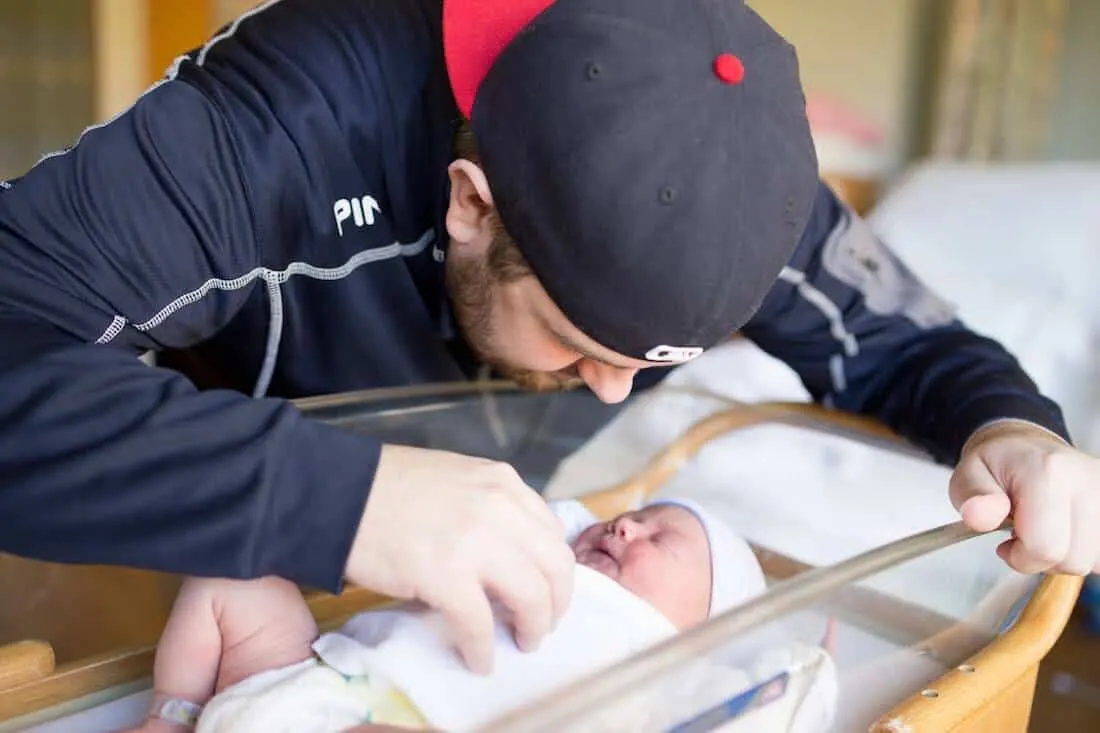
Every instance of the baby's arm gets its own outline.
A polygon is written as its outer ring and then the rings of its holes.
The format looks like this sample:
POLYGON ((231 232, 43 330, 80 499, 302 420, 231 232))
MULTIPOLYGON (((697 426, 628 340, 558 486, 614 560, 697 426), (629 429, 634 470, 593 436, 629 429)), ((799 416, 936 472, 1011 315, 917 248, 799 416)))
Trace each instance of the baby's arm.
MULTIPOLYGON (((222 634, 214 608, 215 581, 188 577, 183 583, 157 647, 154 666, 154 711, 166 700, 178 700, 201 706, 213 696, 218 676, 223 648, 222 634)), ((190 726, 150 716, 132 733, 174 733, 187 730, 190 726)))
MULTIPOLYGON (((155 706, 166 700, 182 700, 201 706, 214 695, 223 649, 223 640, 218 618, 215 612, 214 601, 218 586, 216 581, 194 578, 185 581, 177 598, 157 648, 154 669, 155 706)), ((143 731, 176 731, 184 726, 151 717, 143 731)))
MULTIPOLYGON (((298 589, 287 581, 273 577, 250 581, 190 578, 185 581, 177 598, 157 648, 154 669, 155 709, 166 701, 182 701, 196 707, 202 707, 219 691, 257 673, 307 659, 310 653, 310 645, 317 635, 316 625, 298 589)), ((181 733, 191 726, 150 716, 138 730, 144 733, 181 733)))

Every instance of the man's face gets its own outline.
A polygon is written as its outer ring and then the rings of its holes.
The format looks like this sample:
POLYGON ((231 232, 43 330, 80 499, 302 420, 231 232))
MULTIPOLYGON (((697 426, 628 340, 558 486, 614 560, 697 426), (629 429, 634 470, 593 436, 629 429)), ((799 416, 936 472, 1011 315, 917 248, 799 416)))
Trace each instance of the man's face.
POLYGON ((693 514, 684 508, 671 505, 660 505, 622 514, 611 522, 595 524, 581 533, 572 544, 577 562, 606 575, 655 607, 681 630, 701 622, 708 618, 711 590, 711 563, 709 543, 704 527, 693 514))
POLYGON ((534 275, 503 278, 490 267, 489 256, 494 240, 501 235, 484 176, 475 164, 458 160, 451 168, 452 196, 446 222, 451 238, 446 265, 446 280, 458 323, 475 356, 524 388, 539 390, 567 389, 585 384, 604 402, 617 403, 629 396, 637 370, 651 366, 648 362, 622 356, 598 344, 573 325, 557 307, 534 275))
POLYGON ((468 343, 479 359, 522 387, 538 391, 573 388, 585 384, 604 402, 617 403, 629 396, 635 374, 647 364, 608 351, 589 339, 564 317, 532 274, 504 284, 495 277, 483 259, 465 258, 459 255, 447 261, 447 280, 458 323, 468 343))

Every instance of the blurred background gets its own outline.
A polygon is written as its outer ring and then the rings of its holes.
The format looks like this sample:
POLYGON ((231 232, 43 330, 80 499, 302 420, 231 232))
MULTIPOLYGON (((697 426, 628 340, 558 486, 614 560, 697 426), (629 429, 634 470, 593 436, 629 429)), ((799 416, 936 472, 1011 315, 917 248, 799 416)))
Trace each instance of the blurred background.
MULTIPOLYGON (((749 3, 797 46, 823 168, 862 210, 915 161, 926 159, 1004 162, 1100 161, 1100 99, 1094 74, 1100 65, 1100 4, 1089 0, 836 0, 825 5, 810 0, 753 0, 749 3)), ((251 0, 0 0, 0 178, 18 176, 43 152, 67 145, 85 126, 111 117, 163 74, 174 58, 256 3, 251 0)))
MULTIPOLYGON (((828 181, 918 273, 958 305, 961 315, 979 330, 995 336, 1012 349, 1042 388, 1062 404, 1075 437, 1086 450, 1100 451, 1100 290, 1094 286, 1100 263, 1100 1, 1081 0, 749 0, 752 5, 797 47, 822 171, 828 181)), ((20 176, 45 153, 70 145, 84 128, 117 114, 160 77, 179 54, 197 45, 255 3, 250 0, 0 0, 0 180, 20 176)), ((1084 601, 1079 616, 1044 666, 1031 730, 1100 731, 1100 637, 1091 635, 1084 601)))

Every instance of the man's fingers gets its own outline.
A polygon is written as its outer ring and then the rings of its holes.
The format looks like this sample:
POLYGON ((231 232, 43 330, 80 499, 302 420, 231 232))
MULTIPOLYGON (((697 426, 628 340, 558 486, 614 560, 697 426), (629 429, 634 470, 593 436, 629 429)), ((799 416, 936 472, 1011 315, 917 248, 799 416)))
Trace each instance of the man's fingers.
POLYGON ((533 528, 528 532, 518 532, 512 536, 517 552, 526 554, 540 576, 540 580, 547 585, 552 626, 560 619, 567 609, 572 595, 575 563, 575 556, 571 547, 555 533, 539 532, 537 528, 533 528))
POLYGON ((1092 496, 1079 496, 1070 508, 1071 542, 1065 557, 1057 568, 1061 573, 1084 576, 1093 573, 1100 564, 1098 558, 1100 547, 1100 537, 1096 523, 1097 514, 1092 506, 1092 496))
POLYGON ((491 672, 495 625, 493 601, 501 600, 515 618, 518 643, 529 649, 552 629, 570 602, 575 559, 565 540, 565 527, 549 506, 508 464, 442 451, 384 446, 369 503, 349 556, 347 573, 356 582, 395 597, 417 598, 441 614, 455 646, 467 667, 476 672, 491 672), (418 540, 415 552, 406 546, 411 536, 418 540))
POLYGON ((474 582, 453 583, 446 595, 437 602, 426 598, 428 604, 435 607, 441 613, 448 628, 451 640, 468 668, 478 674, 490 674, 493 666, 493 652, 494 618, 490 602, 481 586, 474 582))
POLYGON ((952 474, 949 484, 949 497, 954 507, 961 513, 964 504, 976 497, 1004 495, 1006 492, 980 457, 976 456, 967 456, 961 461, 952 474))
POLYGON ((495 600, 505 607, 511 620, 516 644, 522 651, 533 651, 554 626, 553 608, 548 580, 525 552, 511 552, 500 555, 487 570, 483 581, 487 590, 495 600))
POLYGON ((1012 568, 1018 572, 1025 572, 1014 566, 1011 558, 1012 549, 1016 542, 1015 538, 1009 538, 1000 543, 996 549, 996 553, 1001 560, 1002 560, 1012 568))
POLYGON ((504 519, 493 528, 502 533, 500 538, 511 542, 513 546, 504 548, 504 552, 527 556, 541 576, 541 581, 549 585, 548 599, 553 626, 564 613, 571 598, 575 557, 565 538, 564 526, 542 498, 531 489, 524 485, 516 491, 507 491, 508 495, 514 497, 515 504, 509 503, 503 512, 504 519), (514 513, 516 504, 525 507, 521 513, 514 513))
POLYGON ((974 496, 964 502, 960 508, 960 515, 965 525, 976 532, 987 532, 995 530, 1005 521, 1011 510, 1011 503, 1009 497, 1004 493, 974 496))
POLYGON ((544 542, 532 543, 527 546, 533 560, 544 576, 549 587, 549 593, 553 623, 556 625, 568 608, 572 598, 576 558, 572 548, 561 538, 553 537, 544 542))
POLYGON ((1068 492, 1053 483, 1040 467, 1029 470, 1022 470, 1013 477, 1013 494, 1015 498, 1013 510, 1013 537, 998 549, 998 554, 1016 571, 1027 574, 1042 572, 1058 566, 1065 560, 1070 550, 1072 523, 1071 499, 1068 492))
POLYGON ((1015 490, 1016 500, 1014 511, 1014 535, 1018 542, 1013 546, 1009 556, 1011 563, 1023 572, 1039 572, 1059 565, 1068 554, 1072 537, 1072 513, 1071 498, 1064 486, 1053 484, 1045 472, 1037 468, 1023 473, 1013 482, 1018 484, 1015 490))
POLYGON ((1014 537, 1000 544, 997 549, 998 556, 1017 572, 1028 575, 1047 571, 1058 563, 1037 554, 1023 543, 1018 537, 1014 537))
POLYGON ((951 477, 949 485, 949 497, 967 527, 977 532, 989 532, 1001 525, 1008 517, 1012 509, 1010 498, 988 469, 983 461, 976 457, 969 457, 960 462, 951 477))
POLYGON ((559 543, 555 543, 551 549, 561 558, 556 560, 550 575, 550 587, 553 619, 555 624, 560 620, 567 610, 572 599, 576 558, 572 548, 563 540, 559 543))

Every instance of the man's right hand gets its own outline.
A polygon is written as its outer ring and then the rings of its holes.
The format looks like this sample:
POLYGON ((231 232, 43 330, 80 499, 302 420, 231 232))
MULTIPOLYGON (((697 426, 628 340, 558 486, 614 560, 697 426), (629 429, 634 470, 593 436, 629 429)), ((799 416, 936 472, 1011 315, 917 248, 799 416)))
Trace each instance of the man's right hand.
POLYGON ((417 599, 443 613, 461 657, 472 671, 485 674, 492 669, 494 622, 491 601, 498 601, 510 613, 516 644, 525 651, 533 650, 560 619, 571 598, 574 556, 565 539, 564 528, 540 496, 507 464, 443 451, 384 445, 374 483, 347 563, 347 578, 353 583, 399 599, 417 599))

